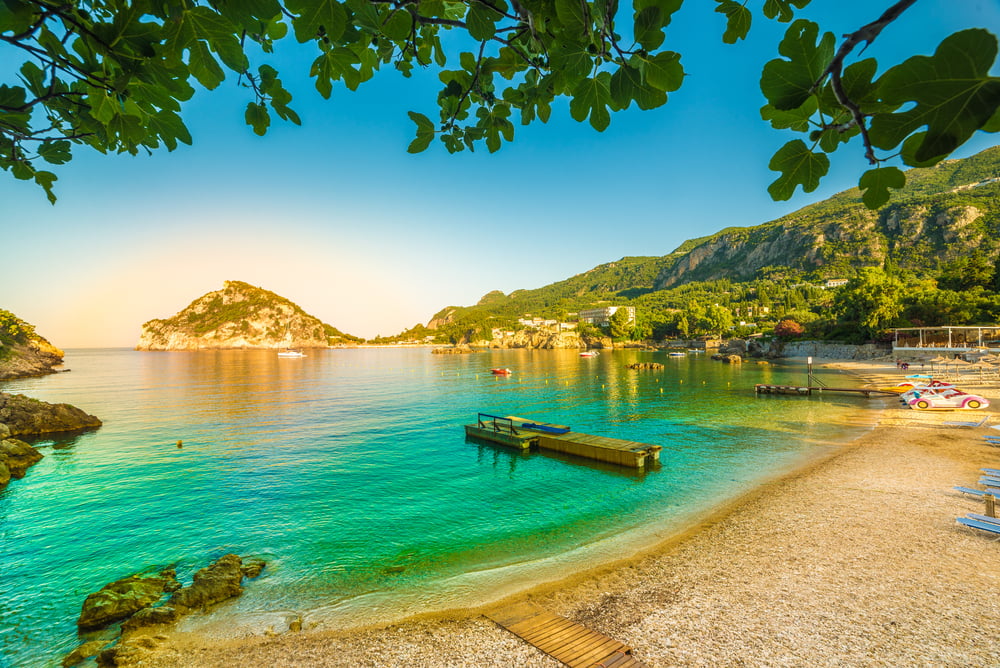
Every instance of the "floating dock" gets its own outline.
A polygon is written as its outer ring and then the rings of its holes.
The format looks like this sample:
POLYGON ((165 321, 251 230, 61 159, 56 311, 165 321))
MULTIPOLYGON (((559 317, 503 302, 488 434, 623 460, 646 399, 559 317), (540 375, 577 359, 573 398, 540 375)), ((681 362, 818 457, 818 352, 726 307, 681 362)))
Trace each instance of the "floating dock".
POLYGON ((633 468, 644 468, 659 462, 660 446, 613 438, 573 432, 568 426, 536 422, 515 416, 497 416, 479 413, 476 424, 465 425, 466 435, 527 451, 534 448, 558 452, 633 468))

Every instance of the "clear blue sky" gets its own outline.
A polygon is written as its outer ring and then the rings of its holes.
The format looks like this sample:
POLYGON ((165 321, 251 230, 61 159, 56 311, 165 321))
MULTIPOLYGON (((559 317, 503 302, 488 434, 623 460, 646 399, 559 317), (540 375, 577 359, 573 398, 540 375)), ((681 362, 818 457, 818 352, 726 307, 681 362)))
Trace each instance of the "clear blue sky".
MULTIPOLYGON (((56 346, 134 346, 144 320, 168 317, 227 279, 243 280, 277 292, 336 327, 358 335, 392 334, 428 318, 442 306, 471 304, 488 291, 539 287, 627 255, 664 255, 688 239, 730 226, 758 225, 853 186, 865 165, 860 147, 834 155, 831 172, 818 191, 775 204, 765 190, 776 174, 766 168, 771 154, 791 137, 760 121, 759 75, 764 62, 777 56, 777 44, 786 26, 757 17, 748 41, 730 47, 721 43, 724 20, 706 0, 689 0, 667 31, 667 45, 681 54, 688 78, 663 109, 616 113, 604 134, 570 120, 566 103, 556 103, 548 125, 518 126, 516 139, 498 152, 449 155, 436 142, 423 155, 406 154, 414 126, 405 113, 413 109, 436 119, 435 98, 439 85, 433 71, 407 79, 387 69, 354 93, 337 86, 329 102, 317 95, 307 75, 313 51, 292 44, 267 61, 277 66, 303 120, 302 128, 278 121, 265 138, 256 137, 241 119, 248 97, 231 76, 215 92, 200 91, 184 110, 195 145, 147 157, 105 156, 80 150, 71 165, 57 168, 59 203, 50 207, 40 189, 0 174, 0 240, 5 272, 0 288, 0 306, 35 324, 56 346)), ((1000 4, 994 0, 921 0, 883 34, 867 52, 890 64, 910 55, 931 53, 943 37, 965 27, 985 27, 1000 34, 1000 4)), ((801 15, 840 35, 876 18, 891 2, 815 0, 801 15)), ((998 142, 998 136, 980 133, 956 155, 968 156, 998 142)), ((0 60, 14 57, 0 49, 0 60)))

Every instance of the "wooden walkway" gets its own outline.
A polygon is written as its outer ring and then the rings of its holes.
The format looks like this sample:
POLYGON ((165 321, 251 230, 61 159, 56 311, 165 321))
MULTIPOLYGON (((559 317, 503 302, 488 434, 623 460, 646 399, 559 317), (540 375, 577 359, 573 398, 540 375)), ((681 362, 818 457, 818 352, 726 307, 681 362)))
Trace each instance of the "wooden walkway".
POLYGON ((631 649, 617 641, 561 616, 553 614, 530 602, 523 602, 497 610, 487 615, 490 619, 559 661, 572 668, 645 668, 643 664, 631 656, 631 649))

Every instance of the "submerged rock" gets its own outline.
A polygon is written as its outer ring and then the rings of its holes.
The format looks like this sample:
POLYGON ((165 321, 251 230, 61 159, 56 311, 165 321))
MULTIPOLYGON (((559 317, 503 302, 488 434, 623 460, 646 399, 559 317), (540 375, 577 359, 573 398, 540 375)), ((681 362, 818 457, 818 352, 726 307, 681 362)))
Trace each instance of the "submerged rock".
POLYGON ((226 554, 207 567, 201 569, 195 573, 192 585, 177 590, 169 600, 169 604, 184 611, 192 609, 204 608, 232 597, 239 596, 243 590, 241 586, 243 575, 241 558, 234 554, 226 554))
POLYGON ((661 370, 666 367, 661 363, 649 362, 639 362, 635 363, 627 364, 627 368, 637 370, 661 370))
POLYGON ((161 576, 145 577, 133 575, 104 586, 101 590, 89 595, 84 603, 77 624, 81 630, 97 629, 127 618, 139 611, 154 604, 162 597, 165 587, 170 583, 170 579, 161 576))
POLYGON ((88 658, 96 656, 109 642, 105 640, 97 640, 84 643, 65 656, 61 663, 64 668, 68 668, 76 665, 88 658))
POLYGON ((241 569, 244 577, 250 579, 258 577, 266 566, 266 562, 262 559, 254 557, 248 557, 243 560, 242 568, 241 569))
POLYGON ((73 431, 101 426, 101 421, 96 417, 68 404, 51 404, 24 396, 0 393, 0 423, 4 424, 11 436, 41 434, 54 432, 73 431))

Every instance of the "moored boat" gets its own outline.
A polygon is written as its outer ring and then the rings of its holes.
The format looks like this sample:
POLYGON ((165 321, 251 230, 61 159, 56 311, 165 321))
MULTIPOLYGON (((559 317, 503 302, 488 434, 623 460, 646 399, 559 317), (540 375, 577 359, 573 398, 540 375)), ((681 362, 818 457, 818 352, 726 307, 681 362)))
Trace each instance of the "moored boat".
POLYGON ((490 372, 494 375, 511 375, 512 371, 508 368, 493 368, 490 372))

